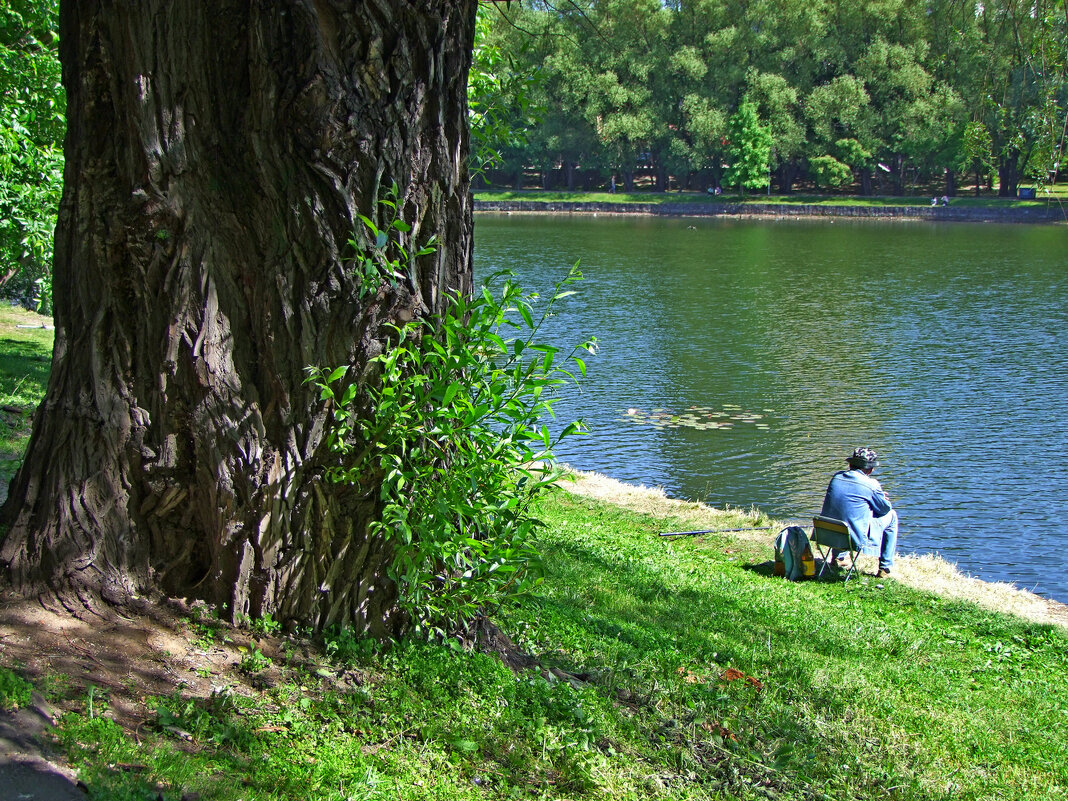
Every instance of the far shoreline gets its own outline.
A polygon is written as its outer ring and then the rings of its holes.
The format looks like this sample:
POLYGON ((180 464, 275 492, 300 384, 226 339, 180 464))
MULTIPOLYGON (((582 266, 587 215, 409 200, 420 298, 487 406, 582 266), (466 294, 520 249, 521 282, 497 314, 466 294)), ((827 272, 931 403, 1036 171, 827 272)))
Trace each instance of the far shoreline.
POLYGON ((948 206, 912 205, 844 205, 817 203, 785 203, 746 201, 673 202, 669 200, 654 202, 573 201, 544 199, 518 200, 492 200, 475 198, 472 209, 478 213, 523 214, 614 215, 637 215, 671 217, 707 217, 773 219, 885 219, 930 222, 955 222, 1057 225, 1068 223, 1068 210, 1053 202, 1032 206, 1015 206, 999 207, 955 205, 951 202, 948 206))

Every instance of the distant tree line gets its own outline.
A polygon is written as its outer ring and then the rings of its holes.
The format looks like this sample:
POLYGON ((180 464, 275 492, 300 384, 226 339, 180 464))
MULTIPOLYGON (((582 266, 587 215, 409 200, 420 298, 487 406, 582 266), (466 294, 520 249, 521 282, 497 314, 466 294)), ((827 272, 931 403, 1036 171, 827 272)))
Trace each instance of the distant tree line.
POLYGON ((498 161, 482 173, 483 184, 520 187, 540 180, 541 186, 572 189, 634 188, 638 177, 655 190, 725 186, 790 192, 800 185, 865 194, 902 194, 922 188, 954 196, 961 185, 1014 197, 1020 184, 1055 180, 1066 130, 1068 10, 1062 0, 559 0, 495 5, 487 35, 513 74, 529 78, 499 83, 515 91, 503 98, 514 117, 511 129, 529 127, 525 137, 510 136, 497 144, 498 161))

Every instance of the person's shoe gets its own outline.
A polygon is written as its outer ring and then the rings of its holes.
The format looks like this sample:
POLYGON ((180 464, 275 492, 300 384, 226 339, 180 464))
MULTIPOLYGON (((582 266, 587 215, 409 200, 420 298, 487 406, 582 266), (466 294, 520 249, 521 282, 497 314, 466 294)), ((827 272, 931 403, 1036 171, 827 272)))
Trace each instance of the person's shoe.
POLYGON ((890 570, 885 568, 879 568, 875 576, 878 579, 884 579, 890 577, 890 570))

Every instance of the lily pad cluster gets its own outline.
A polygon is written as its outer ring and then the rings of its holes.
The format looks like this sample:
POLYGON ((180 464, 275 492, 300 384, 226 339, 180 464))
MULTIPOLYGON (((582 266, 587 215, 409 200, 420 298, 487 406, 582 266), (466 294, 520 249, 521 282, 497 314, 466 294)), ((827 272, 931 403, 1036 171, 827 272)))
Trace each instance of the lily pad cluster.
POLYGON ((631 407, 621 410, 621 419, 641 425, 650 425, 657 429, 678 428, 690 428, 701 430, 731 429, 738 425, 751 425, 757 429, 768 430, 770 426, 764 421, 767 413, 771 413, 773 409, 763 409, 761 413, 745 410, 738 405, 725 404, 719 408, 696 406, 691 406, 685 411, 674 411, 662 408, 658 408, 647 411, 631 407))

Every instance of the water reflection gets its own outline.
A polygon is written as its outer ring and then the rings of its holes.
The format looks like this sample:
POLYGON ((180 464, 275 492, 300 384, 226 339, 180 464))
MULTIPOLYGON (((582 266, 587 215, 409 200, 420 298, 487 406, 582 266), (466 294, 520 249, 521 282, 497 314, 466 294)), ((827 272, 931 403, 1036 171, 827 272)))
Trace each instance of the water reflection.
POLYGON ((743 507, 754 504, 783 516, 806 516, 819 504, 827 481, 855 445, 870 444, 884 457, 880 477, 902 512, 902 550, 940 551, 971 574, 1011 581, 1068 600, 1068 528, 1059 505, 1068 476, 1068 396, 1065 392, 1068 363, 1068 232, 1057 228, 852 222, 821 223, 500 216, 483 215, 476 221, 476 261, 480 276, 502 267, 517 270, 525 287, 546 289, 578 260, 587 279, 551 323, 553 339, 568 345, 594 333, 603 342, 582 391, 568 394, 560 408, 560 418, 586 417, 593 433, 562 448, 561 457, 578 468, 601 471, 622 480, 663 486, 672 495, 743 507), (624 420, 624 409, 687 411, 692 405, 720 409, 727 405, 767 412, 767 430, 741 424, 730 429, 659 428, 624 420), (1023 531, 1045 543, 1038 552, 1018 547, 1023 531))

